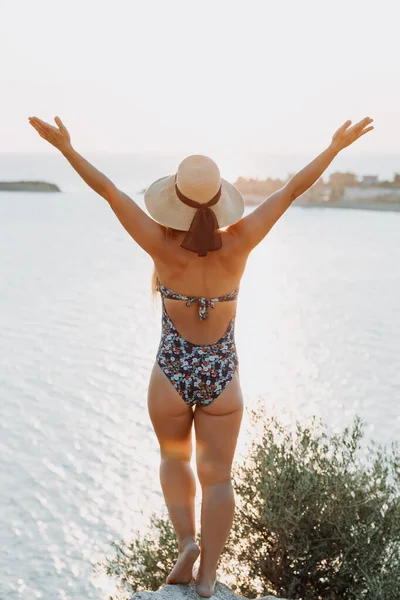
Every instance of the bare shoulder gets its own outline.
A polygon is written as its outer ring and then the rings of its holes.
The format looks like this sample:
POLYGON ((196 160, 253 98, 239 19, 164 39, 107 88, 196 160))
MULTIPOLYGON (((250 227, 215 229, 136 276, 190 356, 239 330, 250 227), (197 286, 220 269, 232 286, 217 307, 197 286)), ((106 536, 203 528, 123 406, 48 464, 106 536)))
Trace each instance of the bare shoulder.
POLYGON ((228 252, 238 260, 241 261, 246 260, 250 251, 249 244, 246 243, 248 236, 248 225, 243 216, 241 219, 226 229, 224 233, 225 237, 225 244, 228 252))
POLYGON ((221 232, 222 238, 222 247, 220 257, 221 262, 223 262, 228 270, 232 273, 234 273, 241 277, 243 273, 249 253, 245 245, 241 243, 241 225, 238 225, 242 219, 235 224, 239 226, 232 230, 230 226, 224 231, 221 232))
POLYGON ((243 217, 237 222, 226 229, 236 240, 236 244, 239 252, 248 253, 257 245, 261 242, 273 226, 290 206, 295 198, 293 190, 290 185, 286 185, 270 195, 259 205, 247 215, 243 217))

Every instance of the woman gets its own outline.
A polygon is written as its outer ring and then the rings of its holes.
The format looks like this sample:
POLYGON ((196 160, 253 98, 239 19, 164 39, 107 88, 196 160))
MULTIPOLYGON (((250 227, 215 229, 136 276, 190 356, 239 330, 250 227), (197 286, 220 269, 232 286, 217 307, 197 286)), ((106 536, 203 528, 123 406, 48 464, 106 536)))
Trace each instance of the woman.
POLYGON ((231 468, 242 418, 243 406, 234 336, 234 325, 238 289, 249 254, 262 240, 288 207, 320 177, 338 153, 373 128, 369 116, 350 128, 351 121, 347 121, 334 133, 330 146, 249 214, 243 218, 244 203, 240 191, 220 177, 218 166, 209 158, 200 155, 190 156, 182 161, 175 174, 155 181, 146 191, 145 201, 150 217, 131 199, 73 149, 68 131, 59 118, 55 116, 56 128, 33 116, 29 121, 41 136, 60 151, 89 186, 107 201, 121 223, 133 238, 153 259, 155 270, 155 287, 162 295, 162 335, 148 390, 148 410, 161 449, 160 479, 168 511, 177 535, 179 552, 178 560, 167 578, 167 583, 188 583, 192 581, 192 567, 200 553, 200 563, 195 579, 197 591, 203 597, 212 596, 215 587, 217 564, 231 529, 235 504, 231 478, 231 468), (201 548, 195 543, 195 519, 194 514, 195 480, 190 464, 192 422, 195 430, 197 475, 202 488, 201 529, 201 548))

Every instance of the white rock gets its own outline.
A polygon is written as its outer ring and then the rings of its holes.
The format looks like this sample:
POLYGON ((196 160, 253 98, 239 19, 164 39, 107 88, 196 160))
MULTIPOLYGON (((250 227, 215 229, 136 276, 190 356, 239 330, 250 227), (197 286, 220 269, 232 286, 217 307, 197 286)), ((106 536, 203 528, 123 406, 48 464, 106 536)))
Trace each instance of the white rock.
MULTIPOLYGON (((149 591, 144 591, 138 592, 132 596, 131 600, 198 600, 201 596, 198 595, 194 582, 186 585, 180 584, 167 584, 155 592, 149 591)), ((244 599, 245 597, 238 595, 231 591, 229 587, 218 581, 215 587, 214 593, 211 598, 219 598, 219 600, 233 600, 244 599)), ((271 596, 264 596, 266 597, 259 598, 256 600, 284 600, 271 596)))

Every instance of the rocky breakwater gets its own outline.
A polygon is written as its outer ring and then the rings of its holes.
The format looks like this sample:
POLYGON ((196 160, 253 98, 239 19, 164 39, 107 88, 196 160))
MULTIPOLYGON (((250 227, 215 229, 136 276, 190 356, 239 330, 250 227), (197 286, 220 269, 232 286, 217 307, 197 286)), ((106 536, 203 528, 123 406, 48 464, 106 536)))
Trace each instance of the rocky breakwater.
POLYGON ((55 184, 41 181, 0 181, 0 191, 12 191, 35 192, 61 192, 60 188, 55 184))
MULTIPOLYGON (((199 600, 200 596, 197 594, 195 583, 185 585, 181 584, 168 584, 162 587, 158 590, 154 592, 148 591, 144 591, 138 592, 131 597, 131 600, 199 600)), ((238 595, 231 591, 229 587, 218 581, 215 588, 212 598, 217 598, 220 600, 246 600, 245 597, 238 595)), ((273 596, 265 596, 256 600, 283 600, 273 596)))

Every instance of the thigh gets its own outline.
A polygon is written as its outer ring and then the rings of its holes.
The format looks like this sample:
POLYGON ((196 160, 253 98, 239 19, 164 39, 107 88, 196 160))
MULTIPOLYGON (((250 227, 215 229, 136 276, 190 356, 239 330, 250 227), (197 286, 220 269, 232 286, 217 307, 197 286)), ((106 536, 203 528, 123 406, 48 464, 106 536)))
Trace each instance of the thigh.
POLYGON ((157 363, 155 363, 151 374, 149 385, 147 401, 149 414, 153 427, 159 442, 162 457, 173 457, 185 460, 190 460, 192 449, 192 435, 193 409, 187 405, 172 385, 157 363))
POLYGON ((243 399, 238 376, 236 373, 232 380, 219 396, 211 404, 204 406, 196 405, 194 416, 194 424, 196 439, 196 459, 198 476, 200 483, 205 484, 219 483, 230 478, 230 474, 243 414, 243 399))

